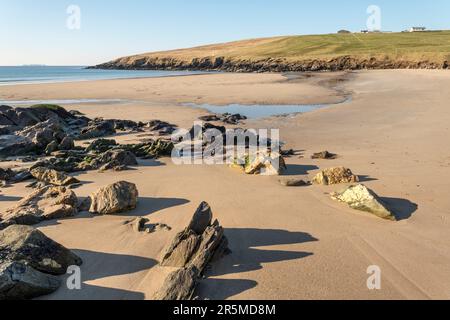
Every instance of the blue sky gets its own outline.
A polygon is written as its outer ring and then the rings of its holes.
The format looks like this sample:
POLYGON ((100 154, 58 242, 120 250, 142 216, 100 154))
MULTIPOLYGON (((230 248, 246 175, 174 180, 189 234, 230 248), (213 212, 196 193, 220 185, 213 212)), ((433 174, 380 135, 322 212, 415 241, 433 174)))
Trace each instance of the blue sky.
POLYGON ((425 26, 431 29, 450 29, 450 0, 370 0, 317 0, 313 1, 291 0, 108 0, 0 0, 0 65, 42 64, 57 65, 90 65, 106 61, 120 56, 151 51, 171 49, 250 38, 297 34, 312 34, 331 33, 343 28, 355 31, 365 29, 368 16, 366 12, 369 5, 377 5, 381 8, 382 28, 388 31, 400 31, 413 26, 425 26), (81 10, 81 30, 69 30, 65 24, 69 16, 66 11, 71 4, 78 5, 81 10))

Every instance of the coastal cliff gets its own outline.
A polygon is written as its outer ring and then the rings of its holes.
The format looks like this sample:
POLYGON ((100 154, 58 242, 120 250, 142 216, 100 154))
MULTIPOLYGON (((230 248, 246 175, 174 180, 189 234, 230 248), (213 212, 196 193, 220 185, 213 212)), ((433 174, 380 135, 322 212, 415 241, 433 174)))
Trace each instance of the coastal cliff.
POLYGON ((91 67, 95 69, 148 70, 191 70, 241 72, 289 72, 355 70, 368 69, 448 69, 450 58, 450 30, 439 32, 368 34, 337 34, 310 36, 298 36, 256 39, 177 50, 149 53, 125 57, 91 67))

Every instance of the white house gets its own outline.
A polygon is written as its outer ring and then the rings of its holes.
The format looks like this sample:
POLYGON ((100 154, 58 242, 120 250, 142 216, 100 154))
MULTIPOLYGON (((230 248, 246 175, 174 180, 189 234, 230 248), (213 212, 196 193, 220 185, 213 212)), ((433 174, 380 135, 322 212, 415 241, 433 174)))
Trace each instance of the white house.
POLYGON ((413 27, 408 31, 413 32, 421 32, 426 31, 426 28, 424 27, 413 27))

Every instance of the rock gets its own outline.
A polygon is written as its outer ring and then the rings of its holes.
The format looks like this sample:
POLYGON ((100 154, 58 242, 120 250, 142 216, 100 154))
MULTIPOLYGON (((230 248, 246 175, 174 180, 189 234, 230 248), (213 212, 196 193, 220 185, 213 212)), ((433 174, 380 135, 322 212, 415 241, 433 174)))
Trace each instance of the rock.
POLYGON ((40 231, 29 226, 13 225, 0 232, 0 255, 4 260, 19 261, 31 266, 38 271, 55 275, 64 275, 70 265, 82 265, 82 260, 66 248, 47 237, 40 231))
POLYGON ((37 148, 35 144, 28 138, 20 136, 14 135, 0 135, 0 158, 23 155, 32 154, 37 153, 37 148))
POLYGON ((167 249, 162 259, 161 266, 176 267, 180 269, 170 274, 166 279, 162 287, 154 296, 154 300, 188 300, 193 298, 194 294, 199 278, 203 273, 209 263, 222 257, 228 250, 228 240, 224 235, 224 231, 217 220, 211 224, 212 216, 211 208, 206 202, 202 202, 193 217, 187 228, 183 231, 178 233, 167 249))
POLYGON ((145 225, 150 221, 147 219, 142 217, 140 218, 136 218, 131 224, 133 228, 133 230, 137 232, 141 232, 145 230, 145 225))
POLYGON ((311 158, 313 159, 317 159, 332 160, 337 158, 337 155, 329 152, 327 151, 322 151, 324 152, 314 153, 311 158))
POLYGON ((313 180, 313 183, 317 184, 326 185, 331 185, 348 183, 352 183, 359 182, 359 178, 353 174, 351 170, 343 167, 335 167, 337 168, 332 168, 324 170, 318 174, 316 176, 313 180))
POLYGON ((136 157, 132 152, 120 149, 111 150, 107 151, 99 156, 93 160, 90 164, 93 168, 96 168, 106 170, 122 167, 138 165, 136 157))
POLYGON ((64 173, 54 170, 41 167, 31 169, 31 173, 33 177, 40 181, 57 186, 68 186, 74 184, 80 183, 79 180, 64 173))
POLYGON ((348 188, 342 192, 332 194, 332 199, 342 202, 347 204, 353 209, 370 213, 378 217, 389 220, 395 221, 396 219, 395 215, 391 212, 379 197, 373 191, 369 189, 364 185, 358 184, 359 185, 352 186, 348 188))
POLYGON ((226 241, 222 228, 217 221, 211 224, 212 214, 210 207, 206 202, 203 202, 196 211, 187 228, 181 232, 177 234, 173 241, 166 250, 161 263, 162 266, 179 267, 184 267, 194 263, 201 273, 206 266, 210 261, 216 250, 220 245, 220 243, 226 241))
POLYGON ((164 121, 156 120, 151 120, 147 125, 147 126, 150 130, 154 132, 154 131, 158 132, 159 135, 168 135, 172 134, 177 130, 177 126, 164 121))
POLYGON ((80 140, 97 138, 114 135, 116 132, 115 126, 115 122, 112 120, 107 120, 97 119, 95 120, 90 122, 88 126, 89 127, 87 127, 83 129, 78 137, 80 140))
POLYGON ((59 150, 59 146, 58 142, 54 140, 55 141, 50 142, 47 146, 45 150, 45 152, 48 156, 49 155, 54 152, 59 150))
POLYGON ((212 225, 208 226, 202 235, 201 240, 196 251, 196 254, 192 257, 190 262, 190 266, 194 266, 202 272, 206 267, 209 262, 212 261, 214 256, 221 256, 228 247, 228 241, 224 234, 224 229, 220 225, 217 219, 212 225), (218 251, 219 248, 221 252, 218 251))
POLYGON ((8 210, 1 216, 2 219, 0 229, 14 224, 25 225, 34 225, 46 220, 59 219, 74 216, 77 212, 78 199, 74 193, 64 187, 46 187, 35 191, 28 196, 19 201, 15 207, 8 210))
POLYGON ((213 216, 211 208, 208 203, 204 202, 202 202, 194 214, 194 215, 188 227, 188 229, 194 231, 197 235, 201 235, 211 223, 213 218, 213 216))
POLYGON ((61 286, 61 281, 55 276, 42 273, 23 263, 12 261, 0 262, 0 300, 22 300, 31 299, 50 294, 56 291, 61 286))
POLYGON ((92 202, 90 197, 87 197, 79 204, 77 209, 78 209, 79 212, 88 212, 90 208, 92 202))
POLYGON ((89 212, 100 214, 113 214, 135 209, 137 205, 138 197, 138 191, 135 184, 127 182, 121 181, 102 188, 94 194, 90 196, 91 204, 89 212))
POLYGON ((61 140, 64 135, 61 124, 60 125, 59 121, 50 119, 44 122, 42 122, 30 127, 28 127, 16 133, 17 135, 31 140, 35 144, 37 148, 46 148, 49 144, 55 140, 61 140))
POLYGON ((310 184, 304 181, 305 180, 297 179, 282 179, 281 181, 280 179, 280 184, 287 187, 295 187, 306 186, 310 184))
POLYGON ((69 136, 68 136, 64 138, 59 145, 58 148, 60 150, 66 151, 71 150, 75 148, 75 146, 73 138, 69 136))
POLYGON ((246 156, 245 163, 243 166, 245 173, 251 175, 268 175, 266 176, 281 175, 282 171, 286 169, 286 165, 284 159, 280 154, 276 152, 265 151, 261 151, 253 155, 246 156))
POLYGON ((174 239, 171 245, 168 247, 161 263, 162 266, 177 267, 183 267, 187 265, 196 251, 201 240, 201 235, 196 234, 193 230, 185 229, 184 231, 178 234, 174 239))
POLYGON ((173 142, 166 140, 162 139, 158 139, 158 140, 146 143, 139 144, 133 145, 125 145, 119 146, 123 149, 130 151, 138 157, 146 159, 156 159, 162 157, 170 157, 174 148, 173 142))
POLYGON ((42 232, 31 227, 17 226, 11 226, 0 232, 0 300, 23 299, 30 299, 49 294, 57 290, 60 285, 60 280, 54 275, 61 275, 65 274, 69 266, 79 266, 83 263, 80 258, 64 247, 45 236, 42 232))
POLYGON ((10 169, 6 169, 0 168, 0 181, 8 181, 15 176, 15 175, 14 171, 10 169))
POLYGON ((221 115, 217 114, 209 115, 200 117, 199 119, 203 121, 210 122, 223 122, 228 124, 235 125, 240 124, 243 120, 247 120, 247 117, 243 116, 239 114, 232 114, 226 113, 221 115))
POLYGON ((180 269, 170 274, 166 279, 161 289, 154 295, 153 300, 166 301, 184 301, 191 300, 194 296, 195 290, 198 284, 199 274, 198 270, 194 267, 180 269))
POLYGON ((117 146, 117 142, 115 140, 103 139, 98 139, 94 141, 86 148, 86 152, 92 152, 98 154, 100 154, 112 149, 117 146))

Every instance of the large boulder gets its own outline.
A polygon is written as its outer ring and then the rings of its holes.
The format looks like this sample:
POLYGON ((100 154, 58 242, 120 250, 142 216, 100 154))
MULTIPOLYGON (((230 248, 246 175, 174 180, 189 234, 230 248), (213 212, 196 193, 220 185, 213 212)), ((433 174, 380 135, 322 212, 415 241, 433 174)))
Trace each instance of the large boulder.
POLYGON ((74 184, 80 183, 79 180, 64 173, 54 170, 42 167, 38 167, 33 169, 30 171, 33 177, 39 181, 57 186, 68 186, 74 184))
POLYGON ((316 176, 313 180, 313 183, 317 184, 326 185, 331 185, 360 182, 358 176, 354 175, 351 170, 344 167, 335 167, 337 168, 332 168, 324 170, 318 174, 316 176))
POLYGON ((33 192, 33 193, 19 201, 16 206, 8 210, 3 214, 1 215, 0 228, 3 228, 13 224, 26 225, 34 225, 46 220, 59 219, 74 216, 77 212, 77 208, 78 200, 74 192, 64 187, 44 187, 33 192))
POLYGON ((348 204, 350 208, 361 211, 367 212, 384 219, 395 221, 396 219, 395 215, 391 211, 383 202, 377 194, 363 185, 359 184, 358 185, 352 186, 341 192, 333 193, 332 195, 332 199, 348 204))
POLYGON ((31 227, 14 225, 0 232, 0 300, 9 299, 30 299, 51 293, 58 289, 60 285, 60 280, 55 276, 65 274, 69 266, 81 266, 82 260, 66 248, 45 236, 42 232, 31 227))
POLYGON ((5 261, 0 263, 0 300, 20 300, 31 299, 50 294, 56 291, 62 283, 58 277, 40 272, 30 266, 20 262, 12 261, 5 261))
POLYGON ((127 211, 136 208, 138 199, 138 191, 135 184, 123 181, 121 181, 102 188, 90 196, 91 206, 90 204, 89 212, 99 214, 113 214, 127 211))
POLYGON ((64 247, 47 237, 40 231, 32 227, 20 225, 13 225, 0 232, 0 255, 5 260, 19 261, 31 266, 38 271, 54 275, 62 275, 66 273, 68 267, 74 265, 81 265, 82 262, 80 258, 64 247))

